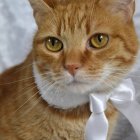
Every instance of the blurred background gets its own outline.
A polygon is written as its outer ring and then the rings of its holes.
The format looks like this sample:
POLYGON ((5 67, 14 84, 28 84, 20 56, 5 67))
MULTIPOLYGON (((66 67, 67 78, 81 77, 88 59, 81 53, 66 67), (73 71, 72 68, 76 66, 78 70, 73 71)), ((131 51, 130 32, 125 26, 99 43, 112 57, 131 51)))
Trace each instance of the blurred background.
POLYGON ((6 69, 20 63, 25 59, 27 55, 30 51, 32 47, 32 41, 34 34, 37 29, 33 16, 33 12, 28 1, 29 0, 0 0, 0 73, 6 69))
MULTIPOLYGON (((32 43, 33 37, 37 29, 34 18, 33 17, 33 12, 28 1, 29 0, 0 0, 0 73, 1 73, 6 69, 18 64, 24 61, 26 57, 29 53, 32 48, 32 43)), ((121 117, 117 132, 114 135, 114 139, 112 140, 137 140, 137 139, 133 130, 131 126, 127 120, 122 116, 121 117)), ((140 0, 136 0, 136 10, 134 18, 135 25, 137 34, 140 40, 140 0)), ((140 75, 139 73, 140 69, 137 69, 129 76, 133 81, 135 85, 136 91, 138 93, 140 92, 140 75)), ((140 67, 140 59, 138 59, 137 66, 140 67)), ((139 100, 140 98, 140 94, 138 94, 137 95, 137 99, 139 100)))

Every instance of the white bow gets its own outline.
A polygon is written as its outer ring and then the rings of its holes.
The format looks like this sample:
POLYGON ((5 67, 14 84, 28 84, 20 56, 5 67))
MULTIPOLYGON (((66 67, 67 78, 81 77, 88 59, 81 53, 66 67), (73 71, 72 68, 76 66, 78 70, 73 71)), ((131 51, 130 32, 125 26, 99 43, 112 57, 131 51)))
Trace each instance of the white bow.
POLYGON ((105 115, 104 111, 105 111, 107 106, 106 105, 109 100, 111 100, 112 104, 129 120, 133 127, 139 139, 140 139, 140 126, 139 122, 140 118, 140 106, 135 99, 135 90, 132 82, 131 79, 125 79, 113 92, 113 93, 106 95, 108 94, 91 94, 90 97, 90 109, 92 113, 86 125, 85 134, 85 139, 88 140, 105 140, 107 139, 108 129, 108 121, 105 115))

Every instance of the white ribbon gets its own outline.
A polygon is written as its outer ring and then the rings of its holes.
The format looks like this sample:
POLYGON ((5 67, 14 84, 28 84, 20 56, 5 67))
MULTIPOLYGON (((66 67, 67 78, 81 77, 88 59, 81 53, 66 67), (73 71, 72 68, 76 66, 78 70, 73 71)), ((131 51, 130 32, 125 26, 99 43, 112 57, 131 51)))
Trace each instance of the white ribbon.
POLYGON ((92 113, 86 125, 85 134, 85 139, 88 140, 107 140, 108 128, 108 121, 105 115, 104 111, 106 110, 106 106, 108 101, 111 100, 112 104, 127 118, 132 125, 137 135, 139 140, 140 140, 140 126, 139 122, 140 118, 140 106, 135 99, 135 90, 132 82, 131 79, 125 79, 113 92, 113 93, 106 95, 108 94, 91 94, 90 97, 90 109, 92 113))

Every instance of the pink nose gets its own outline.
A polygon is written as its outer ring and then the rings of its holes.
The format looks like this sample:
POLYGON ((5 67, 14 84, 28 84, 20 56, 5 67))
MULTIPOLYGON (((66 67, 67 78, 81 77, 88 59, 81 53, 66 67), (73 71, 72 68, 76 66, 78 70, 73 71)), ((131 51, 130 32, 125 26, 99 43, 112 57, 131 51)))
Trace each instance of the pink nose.
POLYGON ((66 70, 73 76, 76 74, 77 70, 81 67, 80 64, 68 64, 70 65, 65 65, 66 70))

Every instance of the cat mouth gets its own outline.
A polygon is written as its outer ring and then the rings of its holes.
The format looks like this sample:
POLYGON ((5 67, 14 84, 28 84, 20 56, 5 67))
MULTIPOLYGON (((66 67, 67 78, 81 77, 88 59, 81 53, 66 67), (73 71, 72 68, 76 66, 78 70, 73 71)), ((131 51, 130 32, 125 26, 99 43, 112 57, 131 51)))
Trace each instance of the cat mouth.
POLYGON ((68 83, 66 84, 69 86, 71 86, 82 85, 85 84, 83 85, 88 84, 86 82, 82 81, 82 82, 78 80, 74 79, 68 83))

